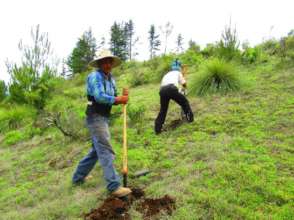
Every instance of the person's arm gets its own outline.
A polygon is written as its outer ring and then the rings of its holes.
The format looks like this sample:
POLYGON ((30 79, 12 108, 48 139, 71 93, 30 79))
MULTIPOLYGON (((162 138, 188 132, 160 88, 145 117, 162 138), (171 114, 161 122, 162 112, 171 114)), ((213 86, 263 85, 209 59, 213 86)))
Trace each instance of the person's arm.
POLYGON ((115 102, 115 96, 113 96, 109 95, 104 92, 104 83, 102 78, 97 75, 92 75, 89 79, 88 84, 90 85, 88 85, 91 89, 96 102, 103 104, 113 105, 115 102))
POLYGON ((182 73, 180 71, 179 78, 179 84, 181 84, 185 89, 187 87, 187 83, 182 73))

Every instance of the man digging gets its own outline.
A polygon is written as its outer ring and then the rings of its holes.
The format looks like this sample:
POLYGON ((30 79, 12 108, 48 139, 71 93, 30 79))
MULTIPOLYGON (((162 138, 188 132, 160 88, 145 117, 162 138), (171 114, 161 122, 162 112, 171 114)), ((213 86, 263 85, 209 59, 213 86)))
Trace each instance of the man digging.
POLYGON ((162 127, 164 123, 168 109, 169 101, 173 99, 176 103, 180 105, 184 112, 186 118, 188 122, 193 122, 194 118, 194 116, 190 106, 189 102, 185 96, 179 92, 179 86, 183 86, 185 89, 186 85, 186 81, 182 73, 181 72, 181 66, 182 68, 181 62, 177 59, 172 63, 171 67, 171 71, 170 71, 164 75, 161 82, 160 93, 159 91, 160 97, 160 111, 155 121, 155 133, 157 134, 161 133, 162 127))
POLYGON ((110 51, 104 50, 99 54, 97 58, 89 63, 89 65, 97 69, 88 75, 87 82, 87 93, 88 103, 86 113, 86 120, 92 139, 92 146, 89 152, 79 163, 74 173, 72 180, 73 184, 82 184, 87 176, 93 168, 98 160, 103 170, 104 178, 107 183, 107 190, 113 195, 117 197, 123 197, 131 193, 130 189, 126 187, 121 187, 120 178, 113 165, 114 156, 115 154, 110 143, 109 121, 112 105, 117 104, 126 104, 128 101, 128 92, 125 88, 122 96, 117 96, 115 81, 112 77, 111 72, 112 68, 119 66, 121 64, 121 60, 117 57, 112 55, 110 51))

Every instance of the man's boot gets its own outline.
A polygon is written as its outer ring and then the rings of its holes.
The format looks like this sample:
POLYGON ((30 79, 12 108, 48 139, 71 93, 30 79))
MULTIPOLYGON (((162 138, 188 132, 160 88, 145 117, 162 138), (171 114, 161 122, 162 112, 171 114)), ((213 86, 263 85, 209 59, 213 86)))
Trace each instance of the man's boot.
POLYGON ((111 195, 115 196, 116 197, 122 197, 126 196, 132 192, 131 189, 130 189, 126 187, 121 187, 120 185, 120 187, 111 193, 111 195))

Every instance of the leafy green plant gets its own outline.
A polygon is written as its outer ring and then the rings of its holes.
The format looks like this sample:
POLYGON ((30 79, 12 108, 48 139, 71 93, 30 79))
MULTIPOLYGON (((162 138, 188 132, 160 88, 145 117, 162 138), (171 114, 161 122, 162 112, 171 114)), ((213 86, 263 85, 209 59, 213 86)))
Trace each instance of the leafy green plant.
POLYGON ((210 93, 214 93, 218 92, 224 94, 231 91, 235 91, 240 89, 240 81, 237 74, 236 70, 233 65, 224 61, 218 59, 214 59, 209 61, 203 65, 199 75, 194 75, 192 81, 192 91, 193 93, 201 96, 210 93))
POLYGON ((256 62, 257 61, 260 54, 260 52, 258 48, 257 47, 253 48, 247 47, 249 48, 246 48, 244 52, 242 54, 242 61, 245 63, 249 63, 251 64, 256 62))
POLYGON ((222 33, 222 37, 218 44, 217 43, 217 48, 216 52, 219 57, 227 60, 231 60, 234 58, 238 57, 240 53, 238 48, 239 46, 239 41, 238 39, 236 27, 233 28, 231 25, 231 20, 229 24, 230 25, 226 25, 225 28, 222 33))
POLYGON ((25 140, 27 138, 25 134, 22 132, 18 130, 13 130, 15 131, 11 131, 6 134, 4 138, 4 144, 7 145, 12 145, 17 143, 18 142, 25 140))
POLYGON ((7 131, 11 129, 16 129, 33 122, 35 118, 37 113, 35 109, 29 106, 27 106, 13 105, 6 109, 0 109, 0 131, 2 132, 7 131))
POLYGON ((0 102, 4 100, 7 95, 7 87, 4 81, 2 80, 0 80, 0 102))
POLYGON ((132 123, 135 124, 142 120, 144 116, 145 110, 146 112, 146 107, 144 105, 136 104, 137 105, 133 104, 129 104, 128 107, 128 115, 132 123))
POLYGON ((4 138, 4 144, 10 146, 8 145, 13 145, 22 141, 24 141, 28 139, 33 137, 35 135, 40 134, 40 130, 41 129, 32 127, 32 124, 30 124, 23 129, 19 130, 15 130, 7 132, 4 138))
POLYGON ((186 64, 190 66, 198 66, 199 64, 203 59, 201 54, 197 51, 193 49, 188 49, 187 51, 179 56, 179 60, 184 64, 186 64))
POLYGON ((142 85, 150 82, 151 80, 151 76, 150 69, 146 67, 144 68, 139 69, 141 70, 136 70, 129 73, 129 75, 128 84, 132 87, 134 87, 142 85))

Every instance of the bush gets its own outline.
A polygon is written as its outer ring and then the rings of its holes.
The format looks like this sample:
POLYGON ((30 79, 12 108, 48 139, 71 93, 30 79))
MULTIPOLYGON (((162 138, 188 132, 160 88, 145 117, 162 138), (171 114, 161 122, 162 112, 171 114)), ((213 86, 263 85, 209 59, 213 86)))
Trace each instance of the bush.
POLYGON ((135 104, 137 105, 131 104, 130 104, 126 107, 128 108, 127 111, 128 117, 130 118, 131 126, 136 126, 137 133, 141 133, 144 123, 144 118, 146 110, 146 107, 144 105, 140 104, 135 104))
POLYGON ((186 64, 190 66, 198 66, 201 62, 203 60, 202 55, 198 52, 192 49, 188 49, 187 51, 179 56, 179 60, 184 64, 186 64))
POLYGON ((202 55, 207 58, 214 56, 216 54, 217 46, 214 44, 209 43, 209 44, 206 45, 206 46, 201 52, 202 55))
POLYGON ((293 60, 294 60, 294 36, 290 36, 286 38, 285 42, 286 52, 286 56, 293 60))
POLYGON ((4 138, 4 144, 7 145, 13 145, 17 143, 18 142, 25 140, 27 138, 25 134, 22 132, 18 130, 14 130, 16 131, 11 131, 6 134, 4 138))
POLYGON ((242 62, 245 63, 249 63, 251 64, 257 62, 258 59, 260 55, 260 52, 258 48, 257 47, 253 48, 247 47, 249 48, 246 48, 244 52, 242 54, 242 62))
POLYGON ((72 99, 62 96, 55 96, 54 99, 50 100, 46 106, 45 111, 44 109, 46 119, 49 123, 49 125, 55 127, 61 131, 64 135, 69 137, 73 139, 85 139, 89 137, 87 131, 85 128, 85 111, 86 103, 82 102, 78 99, 70 100, 72 99))
POLYGON ((33 137, 34 135, 39 134, 40 134, 40 129, 39 129, 32 127, 32 124, 29 125, 24 128, 25 129, 11 131, 7 133, 6 134, 4 138, 4 144, 10 146, 8 145, 13 145, 22 141, 28 140, 29 139, 33 137))
POLYGON ((214 93, 218 92, 224 94, 231 91, 235 91, 240 89, 240 82, 237 75, 236 71, 233 65, 224 61, 217 59, 213 59, 204 64, 201 68, 200 75, 194 75, 191 83, 192 87, 192 91, 193 93, 201 96, 210 93, 214 93))
POLYGON ((134 87, 142 85, 150 82, 152 78, 151 73, 149 68, 141 68, 139 72, 138 70, 130 73, 130 77, 128 81, 129 85, 132 87, 134 87))
POLYGON ((266 41, 261 44, 260 43, 260 48, 266 53, 270 55, 276 55, 279 51, 279 43, 278 41, 274 39, 271 39, 266 41))
POLYGON ((155 82, 160 82, 162 78, 171 68, 171 64, 174 59, 174 56, 170 55, 164 55, 161 57, 156 57, 146 63, 147 66, 150 67, 152 76, 152 80, 155 82))
POLYGON ((37 113, 35 109, 29 106, 22 106, 14 105, 9 107, 7 108, 9 109, 1 110, 0 108, 0 129, 1 133, 7 131, 11 129, 17 129, 26 125, 33 122, 35 120, 37 113))
POLYGON ((128 115, 131 121, 131 122, 133 125, 138 123, 139 122, 143 120, 145 111, 146 111, 146 107, 143 105, 138 104, 134 105, 135 104, 129 104, 128 107, 127 112, 128 110, 128 115))
POLYGON ((50 98, 51 91, 52 91, 56 83, 54 75, 56 73, 48 67, 45 68, 40 77, 36 77, 36 73, 34 72, 33 68, 25 66, 19 67, 15 65, 12 70, 12 83, 9 88, 10 98, 14 102, 22 104, 29 104, 35 107, 40 110, 45 106, 45 102, 50 98))
POLYGON ((7 95, 7 87, 4 81, 2 80, 0 80, 0 102, 2 102, 5 98, 7 95))

